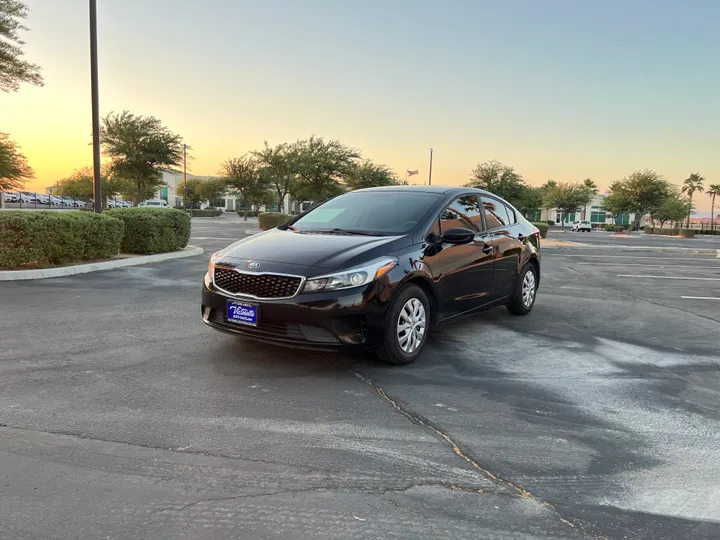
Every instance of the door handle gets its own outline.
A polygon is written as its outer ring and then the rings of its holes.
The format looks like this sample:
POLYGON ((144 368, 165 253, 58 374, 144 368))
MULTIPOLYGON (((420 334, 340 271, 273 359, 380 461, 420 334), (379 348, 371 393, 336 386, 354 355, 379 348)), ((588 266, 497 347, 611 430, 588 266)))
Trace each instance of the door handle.
POLYGON ((488 244, 485 244, 482 249, 483 253, 488 254, 492 254, 493 250, 493 246, 488 244))

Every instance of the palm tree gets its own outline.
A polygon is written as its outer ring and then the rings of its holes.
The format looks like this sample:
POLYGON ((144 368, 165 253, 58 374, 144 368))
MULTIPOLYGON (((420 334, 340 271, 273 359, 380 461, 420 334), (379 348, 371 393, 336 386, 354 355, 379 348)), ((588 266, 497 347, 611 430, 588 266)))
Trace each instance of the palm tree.
MULTIPOLYGON (((599 193, 599 189, 595 183, 590 178, 586 178, 583 182, 583 186, 589 190, 593 194, 593 198, 599 193)), ((587 204, 582 210, 582 219, 584 220, 588 217, 586 216, 587 210, 587 204)))
POLYGON ((720 184, 714 184, 709 186, 709 188, 706 192, 706 194, 711 196, 712 200, 711 209, 711 230, 714 230, 714 220, 715 200, 716 196, 720 196, 720 184))
POLYGON ((687 220, 687 227, 685 228, 690 228, 690 222, 692 211, 692 200, 694 193, 703 189, 703 185, 704 179, 699 173, 692 173, 684 182, 682 189, 682 192, 688 195, 689 199, 689 205, 690 207, 687 220))

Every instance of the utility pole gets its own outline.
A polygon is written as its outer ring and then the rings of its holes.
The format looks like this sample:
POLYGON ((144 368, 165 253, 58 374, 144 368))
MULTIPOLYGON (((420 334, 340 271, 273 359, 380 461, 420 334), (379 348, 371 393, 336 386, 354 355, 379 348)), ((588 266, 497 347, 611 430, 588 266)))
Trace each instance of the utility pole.
POLYGON ((432 181, 432 172, 433 154, 433 150, 431 147, 430 152, 430 157, 429 174, 429 178, 428 185, 431 185, 432 181))
POLYGON ((93 172, 94 180, 93 184, 94 202, 94 210, 97 214, 102 212, 102 200, 100 150, 100 132, 98 66, 97 35, 97 0, 89 0, 90 32, 91 78, 93 146, 93 172))
POLYGON ((184 180, 183 203, 183 207, 186 211, 187 207, 186 205, 187 195, 187 166, 186 168, 187 162, 187 144, 183 144, 183 176, 184 180))

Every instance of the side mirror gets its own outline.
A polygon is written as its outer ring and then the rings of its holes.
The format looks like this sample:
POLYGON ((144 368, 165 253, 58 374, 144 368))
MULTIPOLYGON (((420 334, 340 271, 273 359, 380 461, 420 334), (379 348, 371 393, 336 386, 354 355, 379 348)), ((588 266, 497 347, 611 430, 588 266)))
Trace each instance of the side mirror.
POLYGON ((444 232, 441 239, 445 242, 453 244, 467 244, 473 241, 476 234, 476 232, 472 230, 464 228, 453 228, 444 232))

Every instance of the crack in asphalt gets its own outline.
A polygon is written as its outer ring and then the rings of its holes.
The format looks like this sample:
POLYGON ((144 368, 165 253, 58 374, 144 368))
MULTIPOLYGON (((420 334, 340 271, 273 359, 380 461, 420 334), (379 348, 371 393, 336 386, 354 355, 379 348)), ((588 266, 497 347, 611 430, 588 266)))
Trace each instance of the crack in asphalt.
POLYGON ((605 536, 597 535, 585 531, 580 525, 562 516, 559 510, 551 503, 535 495, 518 484, 494 474, 461 449, 458 443, 449 435, 436 426, 429 420, 409 411, 388 395, 382 387, 369 378, 348 366, 332 358, 327 358, 330 362, 341 367, 357 379, 370 387, 396 410, 415 424, 431 432, 450 445, 454 453, 487 478, 511 490, 513 496, 530 499, 547 508, 555 513, 560 522, 576 530, 584 536, 598 540, 610 540, 605 536))
POLYGON ((335 487, 323 486, 311 488, 287 489, 269 492, 241 494, 227 496, 209 497, 200 499, 179 505, 172 505, 154 510, 151 514, 155 514, 172 511, 179 512, 203 503, 230 501, 240 499, 250 499, 289 494, 308 493, 338 493, 347 492, 377 495, 384 495, 388 493, 403 493, 415 488, 432 487, 473 493, 479 495, 492 495, 510 497, 515 497, 515 494, 499 491, 481 489, 450 484, 436 483, 416 483, 397 488, 371 489, 350 486, 342 487, 335 487))
POLYGON ((0 422, 0 428, 29 432, 41 433, 52 435, 67 437, 80 440, 92 441, 102 443, 127 445, 126 446, 153 450, 215 458, 239 461, 243 461, 291 468, 315 472, 334 473, 334 470, 319 467, 304 465, 296 465, 282 462, 246 457, 234 456, 217 453, 198 451, 194 451, 178 448, 159 447, 138 443, 132 443, 127 441, 95 438, 74 432, 45 430, 15 426, 0 422))

